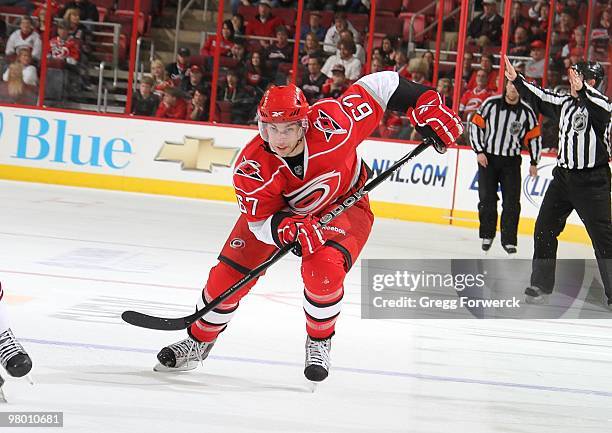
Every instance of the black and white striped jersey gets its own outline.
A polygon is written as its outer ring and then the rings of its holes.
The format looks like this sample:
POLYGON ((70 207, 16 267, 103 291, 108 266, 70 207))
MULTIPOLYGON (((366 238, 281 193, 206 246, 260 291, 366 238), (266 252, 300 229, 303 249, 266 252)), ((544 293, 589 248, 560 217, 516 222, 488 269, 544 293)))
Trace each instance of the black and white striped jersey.
POLYGON ((569 169, 581 169, 599 167, 608 164, 612 151, 610 142, 612 105, 607 97, 586 83, 575 98, 570 95, 561 95, 527 82, 519 75, 514 83, 521 96, 538 112, 559 122, 559 147, 557 159, 557 166, 569 169))
POLYGON ((519 156, 523 145, 529 149, 531 162, 535 166, 539 161, 542 147, 541 143, 540 128, 535 112, 528 104, 521 100, 516 104, 508 104, 503 95, 497 95, 488 98, 471 118, 469 124, 469 135, 472 148, 478 153, 486 153, 501 156, 519 156))

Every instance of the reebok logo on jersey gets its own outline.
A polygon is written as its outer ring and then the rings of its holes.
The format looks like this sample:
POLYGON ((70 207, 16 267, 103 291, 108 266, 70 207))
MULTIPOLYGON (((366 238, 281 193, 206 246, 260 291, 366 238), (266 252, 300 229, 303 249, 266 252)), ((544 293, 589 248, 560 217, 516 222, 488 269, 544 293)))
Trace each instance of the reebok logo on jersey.
POLYGON ((243 160, 238 164, 235 170, 235 174, 242 176, 262 182, 264 181, 260 173, 260 165, 257 161, 251 160, 247 160, 243 155, 243 160))
POLYGON ((322 110, 318 109, 318 118, 314 121, 313 125, 318 129, 323 132, 327 142, 329 142, 331 138, 334 134, 346 134, 347 130, 342 128, 334 119, 322 110))

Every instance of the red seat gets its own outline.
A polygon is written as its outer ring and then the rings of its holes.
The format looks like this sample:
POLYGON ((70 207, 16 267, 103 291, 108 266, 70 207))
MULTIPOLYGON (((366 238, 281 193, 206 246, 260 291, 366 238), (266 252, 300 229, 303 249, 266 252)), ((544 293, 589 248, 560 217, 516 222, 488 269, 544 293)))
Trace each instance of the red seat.
MULTIPOLYGON (((96 1, 92 2, 96 4, 96 6, 105 8, 108 10, 113 9, 115 6, 115 0, 94 0, 96 1)), ((133 9, 133 4, 134 2, 132 0, 132 6, 131 6, 125 9, 133 9)), ((119 9, 124 9, 121 7, 119 7, 119 9)))
MULTIPOLYGON (((414 12, 412 13, 418 12, 429 6, 435 3, 430 0, 409 0, 408 2, 404 1, 403 7, 404 6, 403 10, 407 12, 414 12)), ((433 14, 436 8, 431 7, 424 13, 429 14, 433 14)))
POLYGON ((242 15, 244 17, 245 25, 246 27, 246 23, 251 20, 255 18, 258 14, 258 7, 256 6, 250 6, 240 5, 238 9, 238 13, 242 15))
MULTIPOLYGON (((334 13, 331 11, 326 10, 322 11, 318 11, 322 17, 321 21, 321 25, 326 28, 332 27, 334 20, 334 13)), ((305 10, 302 16, 302 25, 308 25, 309 21, 309 16, 312 11, 305 10)))
POLYGON ((272 15, 278 17, 282 19, 285 25, 294 26, 296 21, 297 13, 295 9, 285 8, 273 8, 272 11, 272 15))
POLYGON ((231 122, 231 113, 232 103, 229 101, 217 101, 216 106, 215 118, 214 120, 221 123, 230 124, 231 122))
POLYGON ((402 38, 404 41, 408 41, 411 27, 411 18, 415 15, 413 33, 415 43, 416 42, 423 42, 424 38, 424 34, 421 34, 425 28, 426 24, 426 19, 425 15, 420 14, 416 15, 412 13, 403 13, 399 15, 402 22, 403 27, 402 34, 402 38))
POLYGON ((397 37, 402 35, 403 27, 405 23, 405 20, 399 18, 384 16, 380 16, 375 19, 374 33, 382 33, 388 35, 392 37, 397 37))
POLYGON ((97 8, 99 16, 99 20, 100 22, 104 22, 108 13, 108 9, 104 7, 98 6, 97 7, 97 8))
POLYGON ((369 14, 355 14, 349 13, 347 15, 347 19, 355 28, 358 32, 363 33, 367 27, 369 23, 369 14))
POLYGON ((219 58, 219 66, 223 68, 232 69, 236 68, 238 65, 238 60, 234 58, 222 56, 220 57, 219 58))
POLYGON ((378 0, 376 7, 376 15, 397 16, 401 10, 402 6, 402 0, 378 0))
POLYGON ((0 6, 0 13, 14 14, 17 15, 24 15, 28 14, 26 9, 22 7, 12 6, 0 6))

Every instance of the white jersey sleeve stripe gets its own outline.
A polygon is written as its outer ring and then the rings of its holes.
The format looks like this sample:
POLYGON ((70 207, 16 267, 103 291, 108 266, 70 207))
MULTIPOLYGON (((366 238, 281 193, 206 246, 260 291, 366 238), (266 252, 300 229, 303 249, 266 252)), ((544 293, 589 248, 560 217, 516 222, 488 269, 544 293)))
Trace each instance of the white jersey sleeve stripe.
POLYGON ((384 71, 366 75, 360 79, 354 84, 362 86, 379 104, 385 111, 389 101, 399 86, 399 75, 397 72, 389 71, 384 71))

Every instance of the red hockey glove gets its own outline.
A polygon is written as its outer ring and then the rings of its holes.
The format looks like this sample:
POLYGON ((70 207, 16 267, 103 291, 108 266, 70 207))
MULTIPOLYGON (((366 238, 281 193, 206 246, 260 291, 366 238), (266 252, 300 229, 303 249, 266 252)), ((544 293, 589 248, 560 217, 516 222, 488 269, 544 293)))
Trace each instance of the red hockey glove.
POLYGON ((278 242, 280 247, 297 241, 300 245, 294 249, 293 253, 299 256, 308 256, 318 250, 325 242, 325 237, 320 227, 312 216, 292 215, 281 220, 277 228, 278 242))
POLYGON ((434 138, 435 143, 434 148, 440 153, 444 153, 447 147, 453 144, 462 133, 464 129, 461 120, 453 110, 445 106, 439 94, 433 90, 428 90, 418 98, 415 108, 409 108, 407 114, 411 122, 422 136, 434 138))

